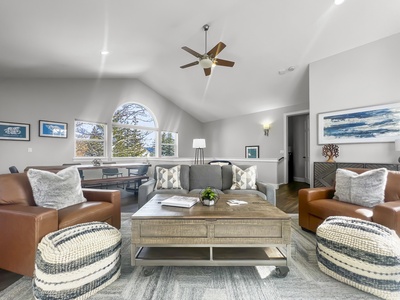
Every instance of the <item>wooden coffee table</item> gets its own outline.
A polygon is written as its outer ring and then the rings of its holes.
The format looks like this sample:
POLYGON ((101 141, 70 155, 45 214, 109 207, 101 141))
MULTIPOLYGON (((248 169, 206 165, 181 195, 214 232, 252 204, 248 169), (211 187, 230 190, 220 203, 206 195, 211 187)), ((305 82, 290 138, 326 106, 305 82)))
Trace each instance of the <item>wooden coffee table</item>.
POLYGON ((200 202, 191 208, 185 208, 162 206, 159 202, 173 195, 156 195, 132 216, 132 227, 131 264, 143 266, 253 266, 269 265, 276 266, 275 272, 278 277, 285 277, 289 271, 288 266, 290 258, 291 230, 290 216, 256 195, 235 195, 223 194, 215 206, 203 206, 200 202), (247 200, 248 204, 236 206, 229 206, 226 201, 230 199, 247 200))

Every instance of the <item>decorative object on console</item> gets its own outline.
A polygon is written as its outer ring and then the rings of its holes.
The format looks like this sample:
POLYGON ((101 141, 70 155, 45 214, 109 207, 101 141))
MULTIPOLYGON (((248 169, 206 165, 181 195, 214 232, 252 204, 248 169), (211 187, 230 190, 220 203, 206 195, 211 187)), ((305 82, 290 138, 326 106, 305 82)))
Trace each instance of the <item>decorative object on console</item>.
POLYGON ((398 103, 390 104, 339 111, 334 112, 322 113, 318 114, 318 144, 343 143, 359 143, 382 142, 393 142, 400 134, 400 128, 392 125, 400 123, 400 102, 398 103))
POLYGON ((21 123, 9 122, 4 122, 0 121, 0 140, 5 140, 26 141, 30 141, 30 124, 21 123))
MULTIPOLYGON (((396 139, 398 140, 395 140, 395 151, 400 152, 400 139, 396 139)), ((398 161, 400 164, 400 158, 399 156, 398 161)))
POLYGON ((68 125, 67 123, 57 122, 53 121, 39 120, 39 136, 42 137, 64 138, 67 138, 68 130, 68 125))
POLYGON ((212 206, 216 204, 219 199, 219 195, 217 191, 213 188, 211 187, 207 187, 200 192, 200 200, 204 206, 212 206))
POLYGON ((259 158, 259 146, 245 146, 245 158, 259 158))
POLYGON ((328 157, 327 163, 328 162, 334 162, 336 161, 332 158, 334 157, 338 157, 339 155, 339 146, 335 144, 326 144, 328 145, 324 145, 322 149, 322 154, 324 157, 328 157))
POLYGON ((195 150, 195 164, 204 164, 204 148, 206 148, 206 143, 205 139, 193 139, 193 147, 195 150))
POLYGON ((267 124, 267 123, 263 125, 264 135, 269 136, 270 124, 267 124))
POLYGON ((34 200, 37 206, 56 209, 58 210, 70 206, 87 201, 83 195, 80 177, 77 167, 71 166, 60 171, 56 174, 46 171, 34 169, 29 169, 27 175, 32 188, 34 200))
POLYGON ((93 166, 100 166, 102 162, 101 159, 93 159, 92 162, 93 166))

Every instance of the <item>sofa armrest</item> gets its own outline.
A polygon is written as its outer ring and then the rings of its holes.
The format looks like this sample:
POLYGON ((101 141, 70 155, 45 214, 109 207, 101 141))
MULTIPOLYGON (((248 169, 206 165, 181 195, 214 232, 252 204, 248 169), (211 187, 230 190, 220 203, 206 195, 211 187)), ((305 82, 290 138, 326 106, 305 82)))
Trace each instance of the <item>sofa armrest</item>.
POLYGON ((144 183, 139 186, 138 197, 138 208, 140 208, 145 204, 146 204, 148 200, 147 198, 148 196, 154 189, 156 181, 155 179, 149 179, 148 181, 144 183))
POLYGON ((308 188, 299 190, 298 195, 299 199, 299 203, 302 202, 308 202, 321 199, 332 199, 335 191, 336 190, 332 187, 319 187, 317 188, 308 188))
POLYGON ((373 209, 373 221, 377 223, 385 226, 391 229, 396 231, 396 232, 400 237, 400 201, 391 201, 376 205, 373 209))
POLYGON ((0 268, 24 275, 29 276, 33 276, 35 258, 38 242, 47 234, 58 230, 58 214, 57 210, 35 206, 9 205, 0 205, 0 228, 3 228, 0 232, 0 263, 0 268))
POLYGON ((276 194, 277 186, 273 184, 260 182, 256 182, 256 183, 258 190, 266 195, 267 199, 272 205, 276 206, 276 194))
POLYGON ((112 204, 113 204, 114 208, 113 213, 113 217, 112 215, 113 220, 112 222, 116 228, 120 229, 121 219, 121 194, 119 190, 106 190, 100 189, 82 188, 83 193, 85 198, 89 201, 108 202, 112 204))

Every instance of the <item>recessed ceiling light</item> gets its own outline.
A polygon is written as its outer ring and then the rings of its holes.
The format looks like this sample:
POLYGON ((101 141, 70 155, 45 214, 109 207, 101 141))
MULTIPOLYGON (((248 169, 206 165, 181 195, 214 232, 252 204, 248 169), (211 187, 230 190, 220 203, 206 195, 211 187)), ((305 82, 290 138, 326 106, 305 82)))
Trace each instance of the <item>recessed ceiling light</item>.
POLYGON ((335 0, 335 4, 337 5, 341 5, 345 0, 335 0))
POLYGON ((109 51, 105 50, 101 51, 101 54, 104 55, 108 55, 109 53, 109 51))

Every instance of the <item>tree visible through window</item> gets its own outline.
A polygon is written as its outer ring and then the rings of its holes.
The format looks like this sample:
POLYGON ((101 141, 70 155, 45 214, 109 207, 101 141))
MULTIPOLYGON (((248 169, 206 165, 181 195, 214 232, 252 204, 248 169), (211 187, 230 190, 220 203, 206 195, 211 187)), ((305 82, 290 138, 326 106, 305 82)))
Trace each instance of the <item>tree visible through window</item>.
POLYGON ((161 135, 161 156, 166 156, 170 157, 173 156, 177 156, 177 135, 179 134, 172 132, 162 132, 161 135))
POLYGON ((80 121, 75 120, 75 157, 105 157, 106 153, 105 148, 106 124, 90 122, 80 121))
POLYGON ((112 119, 113 124, 112 129, 113 131, 112 146, 113 157, 142 157, 149 156, 153 157, 157 155, 156 151, 157 137, 156 123, 151 113, 141 105, 133 103, 128 103, 119 107, 115 112, 112 119))

